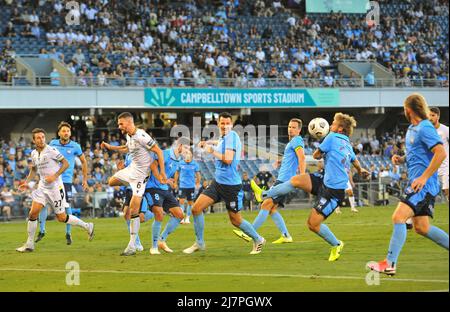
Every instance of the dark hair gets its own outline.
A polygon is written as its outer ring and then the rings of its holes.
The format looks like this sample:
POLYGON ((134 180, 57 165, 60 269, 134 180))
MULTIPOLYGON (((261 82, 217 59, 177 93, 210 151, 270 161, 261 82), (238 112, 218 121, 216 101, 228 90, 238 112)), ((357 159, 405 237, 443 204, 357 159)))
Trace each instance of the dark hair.
POLYGON ((124 112, 120 114, 117 119, 128 118, 130 118, 134 120, 133 115, 130 113, 128 112, 124 112))
POLYGON ((58 126, 58 132, 60 131, 62 127, 68 127, 71 131, 71 126, 68 122, 62 121, 58 126))
POLYGON ((301 130, 302 126, 302 120, 298 118, 293 118, 288 122, 297 122, 298 124, 298 126, 301 130))
POLYGON ((34 135, 38 133, 43 133, 45 136, 46 132, 44 129, 40 128, 34 128, 32 131, 32 136, 34 140, 34 135))
POLYGON ((232 115, 230 113, 226 112, 222 112, 221 114, 220 112, 219 119, 220 121, 220 118, 228 118, 232 119, 232 115))
POLYGON ((431 106, 430 111, 438 115, 439 117, 440 115, 440 109, 437 107, 432 107, 431 106))

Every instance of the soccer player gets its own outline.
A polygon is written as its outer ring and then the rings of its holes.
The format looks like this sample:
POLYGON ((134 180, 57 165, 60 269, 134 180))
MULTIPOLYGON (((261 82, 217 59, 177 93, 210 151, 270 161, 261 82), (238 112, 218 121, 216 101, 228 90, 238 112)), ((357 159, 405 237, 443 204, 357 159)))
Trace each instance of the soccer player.
POLYGON ((130 239, 126 248, 120 255, 127 256, 136 254, 136 236, 139 232, 140 224, 139 211, 145 190, 145 185, 149 177, 152 158, 150 151, 156 154, 159 158, 158 164, 162 172, 160 177, 163 183, 166 179, 162 150, 158 146, 155 140, 151 137, 143 130, 136 128, 132 114, 128 112, 123 112, 118 117, 118 129, 126 136, 127 144, 120 146, 113 146, 105 142, 100 143, 102 148, 123 153, 130 153, 131 157, 131 162, 129 166, 115 173, 108 181, 109 186, 114 186, 129 185, 132 189, 133 194, 130 203, 130 212, 131 216, 130 223, 130 239))
MULTIPOLYGON (((67 214, 71 216, 72 212, 70 205, 72 198, 72 187, 75 163, 75 158, 79 156, 82 166, 82 171, 83 177, 82 186, 85 191, 88 191, 87 177, 88 173, 87 162, 80 145, 70 139, 71 135, 71 125, 66 122, 61 122, 58 126, 58 132, 59 140, 57 139, 50 141, 49 145, 57 149, 64 157, 68 161, 69 165, 68 169, 63 172, 61 176, 63 182, 67 206, 65 209, 67 214)), ((48 211, 47 209, 42 209, 39 215, 39 222, 40 230, 37 238, 35 242, 39 242, 45 235, 45 227, 48 211)), ((67 245, 72 245, 71 229, 71 225, 66 223, 66 241, 67 245)))
POLYGON ((425 98, 417 93, 413 93, 404 100, 404 114, 410 125, 406 134, 406 155, 402 157, 398 155, 392 156, 392 161, 395 166, 406 162, 409 182, 392 217, 394 227, 386 259, 377 263, 370 264, 369 268, 378 272, 390 275, 395 275, 399 255, 406 240, 407 231, 405 223, 408 218, 412 218, 415 231, 419 234, 428 238, 448 250, 449 246, 449 237, 446 232, 430 224, 428 217, 433 217, 435 198, 439 192, 438 176, 436 172, 447 156, 442 141, 433 125, 428 119, 428 108, 425 98))
POLYGON ((193 160, 192 152, 188 151, 185 156, 185 160, 180 162, 178 171, 175 174, 174 178, 175 184, 179 186, 178 196, 180 205, 185 209, 185 218, 179 223, 184 224, 189 224, 190 222, 191 209, 194 202, 195 186, 200 184, 201 178, 200 172, 200 168, 197 162, 193 160), (187 200, 187 206, 185 204, 187 200))
MULTIPOLYGON (((351 212, 355 212, 355 213, 359 212, 356 208, 356 202, 353 191, 354 184, 352 175, 350 169, 349 176, 349 181, 345 190, 345 194, 348 196, 351 210, 351 212)), ((339 206, 335 209, 336 214, 340 214, 342 213, 339 206)))
MULTIPOLYGON (((151 208, 153 204, 152 202, 148 202, 147 198, 143 197, 141 203, 140 212, 139 210, 140 223, 145 222, 154 217, 152 211, 151 213, 151 208)), ((124 218, 127 224, 128 232, 130 233, 131 214, 129 209, 130 203, 132 196, 132 190, 130 186, 126 186, 125 199, 123 207, 124 218)), ((130 154, 126 154, 124 162, 119 162, 118 167, 119 170, 123 169, 129 166, 131 162, 131 158, 130 154)), ((140 240, 139 234, 137 234, 135 243, 137 251, 143 251, 144 248, 140 240)))
MULTIPOLYGON (((296 173, 305 174, 306 170, 306 164, 304 150, 304 141, 300 135, 302 126, 302 120, 294 118, 289 121, 288 127, 289 143, 286 145, 278 176, 274 186, 290 180, 296 173)), ((253 223, 253 227, 258 230, 270 214, 273 220, 277 226, 281 234, 280 238, 272 242, 273 244, 291 243, 293 240, 287 228, 283 218, 276 208, 280 207, 284 207, 284 202, 287 195, 276 197, 268 198, 263 201, 258 215, 253 223)), ((236 230, 232 230, 236 235, 248 241, 252 239, 246 235, 242 231, 236 230)), ((251 180, 251 184, 256 184, 254 180, 251 180)))
POLYGON ((449 201, 449 127, 444 125, 439 122, 440 115, 440 111, 438 107, 430 107, 429 119, 433 125, 436 129, 439 136, 440 136, 443 143, 444 149, 446 153, 446 158, 442 163, 438 170, 438 176, 442 185, 442 189, 446 197, 447 201, 449 201))
POLYGON ((200 142, 199 147, 203 149, 215 158, 215 179, 203 192, 195 202, 192 209, 192 213, 194 217, 194 226, 196 238, 196 242, 190 247, 182 251, 188 255, 200 250, 205 250, 204 233, 204 217, 203 210, 215 203, 224 200, 231 223, 253 239, 253 248, 250 254, 259 254, 265 242, 264 238, 260 236, 250 223, 242 218, 240 211, 243 207, 243 193, 240 175, 238 169, 242 148, 240 139, 237 133, 232 130, 232 116, 228 113, 224 112, 219 115, 219 121, 220 139, 216 142, 200 142))
POLYGON ((161 183, 159 174, 157 171, 157 163, 155 160, 152 165, 152 174, 146 185, 145 197, 149 200, 153 202, 152 211, 155 217, 152 227, 152 246, 150 250, 151 255, 160 254, 158 247, 166 252, 171 253, 174 251, 168 247, 166 241, 168 236, 174 232, 184 217, 183 211, 173 193, 169 188, 175 189, 176 185, 173 177, 179 168, 179 164, 182 159, 182 155, 189 144, 189 139, 182 137, 175 142, 172 147, 163 151, 163 158, 165 170, 165 175, 168 179, 166 184, 161 183), (172 214, 164 230, 160 236, 161 224, 164 216, 164 212, 172 214))
POLYGON ((74 216, 66 214, 65 210, 66 206, 66 199, 63 182, 61 178, 62 173, 69 168, 69 164, 62 154, 52 147, 46 144, 45 131, 39 128, 35 128, 32 132, 32 138, 36 148, 31 154, 32 162, 32 166, 29 174, 25 182, 20 185, 18 189, 23 192, 26 188, 29 182, 38 174, 40 179, 37 189, 32 192, 32 205, 29 214, 28 226, 27 227, 28 237, 27 241, 23 246, 16 249, 19 252, 32 252, 34 249, 34 238, 37 227, 37 219, 40 212, 45 205, 50 205, 54 210, 58 221, 81 227, 86 230, 90 241, 94 238, 94 224, 85 222, 74 216))
POLYGON ((310 230, 318 235, 332 246, 328 261, 335 261, 339 258, 344 245, 342 241, 338 240, 328 227, 323 223, 341 203, 345 196, 345 192, 349 178, 348 174, 351 164, 355 167, 360 175, 364 176, 368 176, 369 172, 361 167, 359 161, 357 160, 349 139, 353 132, 356 122, 354 118, 346 114, 336 112, 333 122, 330 127, 330 132, 319 146, 317 150, 313 153, 313 157, 318 160, 324 158, 324 173, 323 177, 319 174, 304 174, 296 175, 288 181, 273 187, 269 190, 264 192, 259 188, 254 185, 255 198, 259 201, 268 198, 272 198, 289 193, 296 188, 300 188, 306 192, 318 196, 319 202, 311 211, 307 224, 310 230))

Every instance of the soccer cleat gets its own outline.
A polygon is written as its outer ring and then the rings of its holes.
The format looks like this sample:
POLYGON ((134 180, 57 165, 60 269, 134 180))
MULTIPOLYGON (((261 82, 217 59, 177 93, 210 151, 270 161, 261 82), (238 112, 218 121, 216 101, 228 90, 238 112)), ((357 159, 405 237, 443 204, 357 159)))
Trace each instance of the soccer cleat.
POLYGON ((72 243, 72 241, 71 234, 69 234, 67 233, 65 237, 66 237, 66 241, 67 245, 71 245, 72 243))
POLYGON ((136 249, 129 246, 127 246, 127 248, 119 255, 124 256, 131 256, 136 254, 136 249))
POLYGON ((249 253, 252 255, 261 253, 263 247, 266 242, 266 241, 263 237, 261 241, 256 243, 255 241, 253 244, 253 248, 251 252, 249 253))
POLYGON ((92 223, 88 223, 89 227, 88 230, 89 228, 88 232, 89 238, 88 236, 89 241, 92 241, 94 237, 94 224, 92 223))
POLYGON ((144 249, 145 248, 141 245, 143 244, 136 244, 136 251, 142 252, 144 249))
POLYGON ((256 182, 253 179, 249 182, 251 182, 251 187, 254 193, 256 201, 260 203, 263 201, 262 196, 262 194, 263 190, 258 186, 256 182))
POLYGON ((353 208, 352 207, 351 212, 357 213, 360 211, 355 208, 353 208))
POLYGON ((26 244, 16 249, 16 251, 23 253, 32 252, 34 251, 34 246, 30 246, 26 244))
POLYGON ((153 255, 157 255, 161 254, 158 249, 159 248, 150 248, 150 254, 153 255))
POLYGON ((336 246, 333 246, 331 249, 330 255, 328 261, 335 261, 339 258, 344 246, 344 242, 340 241, 340 244, 336 246))
POLYGON ((340 214, 343 212, 339 209, 341 208, 336 208, 335 211, 336 214, 340 214))
POLYGON ((246 234, 242 231, 234 229, 233 232, 235 234, 240 238, 248 242, 249 242, 253 239, 251 237, 246 234))
POLYGON ((158 241, 158 248, 160 248, 166 252, 169 253, 173 253, 173 250, 169 248, 166 242, 164 241, 158 241))
POLYGON ((367 266, 372 270, 380 273, 385 274, 389 276, 392 276, 396 274, 396 269, 395 265, 393 266, 389 265, 387 259, 384 260, 377 263, 372 263, 367 266))
POLYGON ((183 250, 183 253, 187 254, 191 254, 197 251, 204 251, 205 249, 205 245, 201 246, 196 242, 192 245, 192 246, 183 250))
POLYGON ((282 236, 280 238, 272 242, 272 244, 276 244, 291 243, 293 242, 293 240, 291 236, 288 237, 282 236))
POLYGON ((188 217, 187 216, 184 220, 184 224, 190 224, 190 218, 188 217))
POLYGON ((35 241, 35 243, 39 242, 41 240, 43 240, 41 239, 45 236, 45 232, 39 232, 39 233, 35 241))
POLYGON ((185 218, 183 218, 182 220, 181 218, 180 224, 185 224, 185 218))

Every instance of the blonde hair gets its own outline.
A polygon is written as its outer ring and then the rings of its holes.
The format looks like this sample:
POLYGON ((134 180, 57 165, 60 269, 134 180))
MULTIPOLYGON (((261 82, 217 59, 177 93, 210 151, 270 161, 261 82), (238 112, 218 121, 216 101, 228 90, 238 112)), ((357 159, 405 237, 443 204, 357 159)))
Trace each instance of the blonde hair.
POLYGON ((344 134, 348 135, 346 136, 350 136, 353 134, 353 130, 356 126, 357 125, 356 121, 353 116, 347 115, 349 114, 344 114, 339 112, 335 114, 334 119, 338 124, 341 127, 343 127, 344 134))
POLYGON ((428 119, 429 109, 427 103, 425 99, 421 94, 417 93, 413 93, 406 98, 404 102, 404 106, 409 108, 418 116, 422 119, 428 119))

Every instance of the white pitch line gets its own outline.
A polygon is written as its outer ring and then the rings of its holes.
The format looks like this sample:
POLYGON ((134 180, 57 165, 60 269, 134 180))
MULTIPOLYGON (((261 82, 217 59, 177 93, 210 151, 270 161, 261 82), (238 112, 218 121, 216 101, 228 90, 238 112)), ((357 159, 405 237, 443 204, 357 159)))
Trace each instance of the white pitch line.
MULTIPOLYGON (((222 276, 231 276, 240 277, 244 276, 249 277, 284 277, 310 279, 336 279, 359 280, 365 280, 365 277, 349 276, 312 275, 294 274, 257 273, 219 272, 172 272, 150 271, 126 271, 104 270, 80 270, 80 273, 94 273, 117 274, 155 275, 199 275, 222 276)), ((449 283, 449 280, 443 280, 411 279, 401 279, 392 277, 390 278, 381 278, 381 281, 404 282, 434 283, 449 283)), ((0 271, 12 271, 35 272, 46 272, 67 273, 67 270, 55 269, 42 269, 0 268, 0 271)))

